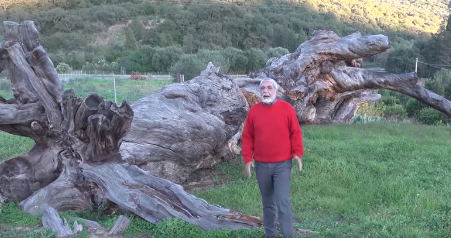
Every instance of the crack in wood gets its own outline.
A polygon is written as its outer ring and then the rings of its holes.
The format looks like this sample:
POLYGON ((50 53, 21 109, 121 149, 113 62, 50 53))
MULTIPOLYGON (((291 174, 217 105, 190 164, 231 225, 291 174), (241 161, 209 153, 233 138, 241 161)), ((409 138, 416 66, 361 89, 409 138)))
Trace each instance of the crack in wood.
POLYGON ((185 206, 177 196, 173 193, 174 194, 170 194, 166 191, 170 191, 172 192, 168 187, 167 190, 157 190, 153 188, 151 188, 145 185, 134 183, 129 183, 128 181, 124 181, 124 185, 131 189, 135 189, 140 191, 145 194, 160 201, 162 203, 164 203, 168 205, 175 210, 184 214, 188 217, 199 217, 199 215, 185 206))

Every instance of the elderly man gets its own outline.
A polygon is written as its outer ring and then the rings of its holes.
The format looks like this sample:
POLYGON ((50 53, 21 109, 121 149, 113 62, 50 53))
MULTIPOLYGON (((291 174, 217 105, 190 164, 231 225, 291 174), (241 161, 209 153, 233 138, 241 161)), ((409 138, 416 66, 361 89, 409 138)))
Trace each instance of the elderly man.
POLYGON ((263 218, 266 238, 273 237, 277 237, 276 220, 276 209, 277 207, 280 229, 284 238, 289 238, 293 237, 292 211, 290 198, 291 192, 291 180, 292 158, 297 161, 299 170, 302 170, 302 162, 301 158, 304 152, 302 138, 302 134, 294 108, 288 103, 281 100, 277 100, 276 96, 278 85, 273 79, 267 78, 260 81, 260 88, 261 102, 253 106, 249 112, 245 124, 242 136, 242 153, 245 165, 245 171, 250 178, 251 174, 251 167, 255 167, 256 176, 260 191, 263 207, 263 218))

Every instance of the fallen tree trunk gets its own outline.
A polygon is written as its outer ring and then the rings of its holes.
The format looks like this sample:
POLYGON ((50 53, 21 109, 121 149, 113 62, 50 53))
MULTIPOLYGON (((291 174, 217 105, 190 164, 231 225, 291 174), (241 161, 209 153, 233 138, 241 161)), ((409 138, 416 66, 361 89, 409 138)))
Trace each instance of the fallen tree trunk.
MULTIPOLYGON (((0 202, 21 201, 19 207, 30 214, 41 215, 45 226, 52 228, 60 235, 68 235, 81 230, 77 225, 73 231, 59 217, 55 211, 96 209, 110 200, 126 211, 136 214, 149 221, 155 223, 169 217, 179 217, 204 229, 228 228, 233 229, 251 228, 261 226, 260 218, 212 205, 185 192, 182 187, 170 181, 154 176, 130 163, 133 159, 124 161, 119 150, 125 136, 130 130, 134 112, 125 101, 119 106, 109 101, 104 101, 100 95, 94 94, 87 95, 84 99, 77 98, 72 90, 63 91, 62 86, 51 61, 37 39, 37 32, 33 22, 27 21, 20 23, 4 22, 5 41, 1 43, 0 54, 7 59, 0 61, 2 69, 8 67, 15 98, 0 101, 0 129, 9 133, 30 138, 36 142, 35 146, 27 153, 0 163, 0 202)), ((195 146, 179 154, 179 158, 205 156, 208 163, 214 163, 227 156, 232 159, 227 140, 238 132, 248 108, 244 98, 238 101, 240 90, 230 79, 226 80, 219 76, 212 64, 204 73, 205 77, 211 79, 209 83, 198 81, 179 89, 175 87, 163 91, 164 99, 168 101, 167 108, 151 112, 160 117, 165 117, 164 113, 173 106, 176 111, 186 112, 185 116, 187 121, 185 137, 180 140, 181 147, 171 148, 173 141, 167 140, 167 146, 157 145, 164 140, 158 137, 154 145, 166 153, 175 154, 191 143, 189 135, 196 136, 208 151, 204 151, 203 147, 195 146), (230 106, 216 107, 215 102, 229 95, 230 106), (216 88, 223 88, 222 95, 213 95, 216 88), (190 115, 199 115, 195 121, 190 115), (215 160, 211 154, 217 154, 215 160), (215 137, 214 143, 209 141, 215 137)), ((113 233, 120 232, 125 227, 125 223, 118 227, 113 233)), ((171 138, 178 135, 173 131, 165 134, 171 138)), ((146 134, 158 135, 157 131, 147 131, 146 134)), ((151 119, 157 124, 165 118, 151 119)), ((193 167, 201 167, 188 158, 193 167)), ((174 125, 183 118, 173 118, 174 125)), ((149 119, 137 117, 145 121, 149 119)))
POLYGON ((361 68, 362 58, 378 54, 383 52, 390 48, 388 37, 381 35, 362 36, 359 32, 344 37, 340 37, 331 31, 316 30, 311 39, 301 44, 294 52, 278 58, 273 58, 269 60, 266 67, 249 75, 249 78, 235 79, 246 94, 246 98, 254 104, 258 99, 258 84, 261 78, 269 77, 275 79, 281 87, 278 97, 291 103, 296 110, 300 122, 304 124, 321 123, 351 123, 357 110, 363 103, 378 101, 382 97, 372 89, 387 89, 395 91, 411 96, 424 103, 448 115, 451 114, 450 101, 423 87, 419 82, 416 73, 394 74, 374 71, 361 68))
POLYGON ((218 69, 211 64, 199 76, 185 83, 175 84, 165 87, 132 104, 132 108, 135 114, 130 131, 125 137, 120 150, 123 159, 148 171, 157 176, 165 178, 182 185, 188 184, 194 172, 207 168, 211 168, 220 161, 234 158, 239 151, 236 145, 242 125, 249 109, 248 103, 239 88, 232 79, 218 73, 218 69))

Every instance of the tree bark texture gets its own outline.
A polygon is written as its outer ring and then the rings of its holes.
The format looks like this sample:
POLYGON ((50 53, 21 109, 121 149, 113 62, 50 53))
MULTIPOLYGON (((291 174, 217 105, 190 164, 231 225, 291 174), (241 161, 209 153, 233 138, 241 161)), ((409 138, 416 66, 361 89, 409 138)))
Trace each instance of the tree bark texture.
POLYGON ((302 124, 323 123, 348 123, 352 122, 356 111, 362 103, 378 101, 381 97, 373 89, 387 89, 395 91, 411 96, 424 103, 446 114, 451 116, 450 102, 446 99, 423 87, 415 73, 391 74, 361 68, 362 58, 378 54, 383 52, 390 48, 388 37, 383 35, 362 36, 359 32, 341 38, 332 31, 319 30, 314 32, 311 39, 301 44, 294 52, 278 58, 273 58, 269 60, 265 68, 250 74, 248 78, 235 79, 241 88, 246 91, 248 101, 253 103, 258 102, 258 84, 262 78, 274 78, 281 87, 278 93, 278 97, 291 103, 297 111, 298 118, 302 124))
POLYGON ((217 69, 211 64, 199 76, 187 82, 167 86, 136 102, 132 106, 135 116, 132 123, 130 132, 125 137, 120 150, 123 158, 129 163, 137 165, 155 175, 166 178, 179 184, 186 183, 193 172, 206 168, 212 168, 216 163, 233 158, 240 151, 236 149, 237 140, 232 139, 240 136, 240 130, 249 108, 243 93, 230 77, 219 74, 217 69))
MULTIPOLYGON (((125 102, 119 106, 94 93, 87 95, 84 99, 77 98, 72 90, 64 91, 53 64, 38 40, 38 33, 32 21, 20 22, 4 22, 4 42, 0 43, 1 69, 8 69, 14 97, 7 100, 2 97, 0 101, 0 130, 16 135, 28 137, 35 141, 34 147, 27 153, 0 163, 0 193, 1 203, 19 201, 19 207, 30 214, 41 215, 44 225, 53 229, 61 236, 72 234, 83 229, 77 224, 72 231, 55 211, 96 209, 110 200, 124 210, 138 215, 150 222, 156 223, 166 218, 179 217, 204 229, 228 228, 233 229, 250 228, 261 226, 260 218, 212 205, 185 192, 181 186, 151 174, 135 165, 145 163, 146 159, 138 156, 144 153, 154 160, 173 165, 180 170, 179 178, 190 175, 184 172, 211 166, 220 160, 235 157, 227 141, 239 131, 248 109, 247 103, 238 87, 228 78, 223 78, 211 64, 200 77, 185 84, 179 84, 164 88, 153 95, 136 103, 134 107, 137 112, 148 112, 153 116, 147 117, 142 113, 135 116, 133 109, 125 102), (183 166, 176 165, 175 160, 183 161, 183 166), (132 141, 137 148, 131 148, 132 141), (124 157, 120 150, 122 144, 124 157), (149 103, 157 107, 148 107, 149 103), (131 136, 124 137, 130 131, 131 136)), ((129 226, 123 218, 111 235, 117 235, 129 226)), ((152 164, 143 167, 153 172, 165 167, 152 164)))

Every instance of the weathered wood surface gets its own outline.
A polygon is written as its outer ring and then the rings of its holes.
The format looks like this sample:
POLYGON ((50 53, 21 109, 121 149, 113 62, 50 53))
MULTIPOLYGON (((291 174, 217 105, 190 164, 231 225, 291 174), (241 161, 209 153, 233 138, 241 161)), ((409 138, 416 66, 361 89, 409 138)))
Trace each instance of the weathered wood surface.
MULTIPOLYGON (((20 201, 19 207, 28 213, 42 216, 43 223, 57 232, 60 237, 78 232, 81 228, 76 223, 75 230, 70 230, 66 223, 60 219, 56 211, 97 209, 111 201, 124 210, 136 214, 153 223, 172 217, 179 217, 204 229, 232 228, 237 229, 261 226, 261 219, 212 205, 185 192, 181 186, 153 175, 132 164, 148 160, 137 155, 122 157, 120 150, 123 141, 149 147, 136 151, 146 153, 156 160, 183 161, 186 168, 180 167, 180 176, 188 177, 193 170, 211 166, 223 159, 229 159, 235 157, 228 144, 229 139, 239 131, 249 107, 240 90, 230 78, 221 76, 213 65, 209 66, 197 80, 161 89, 153 98, 143 99, 135 105, 138 112, 150 110, 152 117, 146 118, 145 113, 135 117, 136 127, 131 126, 135 113, 125 101, 119 106, 94 93, 88 95, 83 99, 77 98, 72 90, 64 91, 51 61, 37 39, 37 32, 32 21, 27 21, 20 23, 4 22, 5 41, 0 44, 1 69, 8 68, 14 95, 11 99, 0 98, 0 130, 13 134, 28 137, 35 141, 35 146, 27 153, 0 163, 0 206, 7 202, 20 201), (156 108, 146 108, 145 104, 157 100, 156 108), (124 139, 131 128, 135 134, 124 139)), ((120 233, 127 227, 127 219, 121 219, 116 228, 110 231, 112 236, 120 233)), ((134 149, 126 145, 131 155, 134 149)))
POLYGON ((194 171, 204 168, 210 168, 220 161, 235 158, 234 141, 228 141, 240 131, 241 126, 245 119, 249 108, 245 98, 237 85, 229 78, 218 73, 216 68, 211 63, 201 75, 187 82, 167 86, 132 104, 132 108, 135 114, 130 131, 125 137, 120 149, 123 159, 130 164, 135 164, 157 176, 163 177, 180 184, 186 182, 194 171))
POLYGON ((124 210, 134 213, 146 220, 152 223, 156 223, 170 217, 177 217, 196 225, 203 229, 216 229, 227 228, 235 230, 240 229, 257 227, 262 225, 262 219, 249 215, 245 215, 229 209, 214 205, 210 205, 206 201, 185 192, 183 187, 168 180, 157 177, 143 170, 136 166, 113 164, 94 165, 82 164, 80 166, 85 177, 99 185, 105 193, 105 197, 116 204, 124 210))
POLYGON ((74 221, 73 228, 73 229, 70 228, 68 223, 66 219, 61 219, 61 218, 56 210, 52 207, 46 207, 43 212, 42 215, 42 222, 43 226, 51 229, 56 232, 58 238, 59 237, 70 237, 68 236, 74 235, 82 231, 83 227, 76 221, 74 221))
POLYGON ((448 115, 451 114, 450 101, 426 89, 418 83, 418 78, 415 73, 395 74, 383 73, 361 68, 362 58, 378 54, 383 52, 390 48, 388 37, 383 35, 362 36, 359 32, 341 38, 332 31, 315 31, 311 39, 301 44, 294 52, 278 58, 273 58, 269 60, 266 67, 256 72, 250 74, 250 78, 237 79, 237 83, 247 92, 247 98, 253 98, 253 104, 258 92, 257 85, 260 78, 269 77, 275 79, 281 87, 278 97, 289 102, 295 107, 299 119, 302 124, 319 123, 348 123, 352 122, 356 111, 362 103, 377 101, 382 97, 372 89, 390 89, 411 96, 424 103, 448 115))

